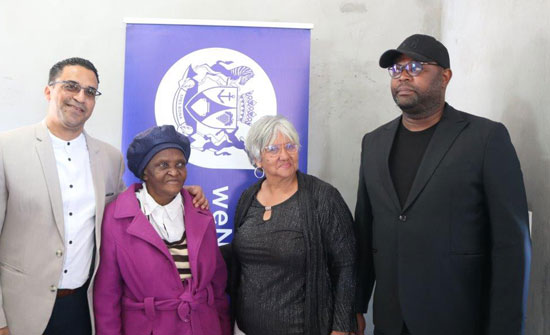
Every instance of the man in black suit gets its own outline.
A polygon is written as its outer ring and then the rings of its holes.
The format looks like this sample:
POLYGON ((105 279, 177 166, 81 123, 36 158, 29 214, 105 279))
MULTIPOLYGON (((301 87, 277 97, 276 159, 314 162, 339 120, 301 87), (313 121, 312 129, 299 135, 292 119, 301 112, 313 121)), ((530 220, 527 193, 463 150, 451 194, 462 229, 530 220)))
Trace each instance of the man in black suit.
POLYGON ((402 116, 365 135, 363 139, 358 194, 355 216, 359 249, 357 309, 360 328, 364 329, 364 317, 375 282, 374 307, 375 335, 440 335, 523 334, 530 259, 530 241, 528 229, 528 209, 520 164, 506 128, 502 124, 456 110, 445 102, 445 90, 452 76, 448 52, 445 46, 431 36, 417 34, 409 37, 396 49, 386 51, 380 58, 379 65, 389 70, 393 98, 402 111, 402 116))

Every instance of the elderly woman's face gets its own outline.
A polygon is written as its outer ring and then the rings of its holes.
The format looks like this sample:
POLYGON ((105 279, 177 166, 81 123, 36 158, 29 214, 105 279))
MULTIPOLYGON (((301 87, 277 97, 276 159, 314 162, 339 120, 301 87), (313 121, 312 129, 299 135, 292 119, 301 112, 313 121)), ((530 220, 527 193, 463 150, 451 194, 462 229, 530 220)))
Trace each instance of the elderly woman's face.
POLYGON ((147 190, 157 203, 164 205, 169 204, 180 191, 185 182, 187 173, 186 168, 186 161, 183 152, 178 149, 170 148, 159 152, 150 160, 145 169, 143 179, 146 182, 147 190))
POLYGON ((294 177, 298 168, 298 149, 296 145, 292 140, 280 133, 278 133, 274 143, 263 149, 261 153, 261 161, 256 164, 258 167, 262 168, 267 178, 283 178, 294 177))

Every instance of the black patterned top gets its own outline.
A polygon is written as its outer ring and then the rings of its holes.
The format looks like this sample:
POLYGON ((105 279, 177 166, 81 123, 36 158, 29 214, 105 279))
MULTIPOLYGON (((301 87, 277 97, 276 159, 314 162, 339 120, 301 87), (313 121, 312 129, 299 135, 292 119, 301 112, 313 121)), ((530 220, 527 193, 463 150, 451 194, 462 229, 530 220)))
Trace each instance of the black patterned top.
MULTIPOLYGON (((299 223, 302 227, 305 255, 304 314, 303 335, 328 335, 332 330, 341 331, 355 331, 357 325, 354 304, 356 280, 355 275, 355 240, 352 216, 340 193, 331 185, 317 178, 298 171, 298 190, 296 194, 299 211, 299 223)), ((230 270, 230 282, 228 287, 231 295, 233 319, 239 309, 237 296, 240 289, 243 266, 235 249, 234 243, 222 247, 222 252, 230 270)), ((246 219, 262 183, 266 179, 262 179, 243 192, 237 206, 234 223, 235 227, 235 239, 239 239, 240 230, 245 224, 246 219)))
POLYGON ((298 203, 296 193, 286 201, 271 208, 271 216, 269 220, 263 220, 264 207, 255 199, 247 213, 238 235, 233 242, 235 252, 241 263, 240 289, 237 295, 237 305, 236 316, 239 328, 247 334, 279 335, 302 335, 304 326, 305 279, 306 273, 305 263, 306 259, 303 231, 303 223, 300 219, 298 203))

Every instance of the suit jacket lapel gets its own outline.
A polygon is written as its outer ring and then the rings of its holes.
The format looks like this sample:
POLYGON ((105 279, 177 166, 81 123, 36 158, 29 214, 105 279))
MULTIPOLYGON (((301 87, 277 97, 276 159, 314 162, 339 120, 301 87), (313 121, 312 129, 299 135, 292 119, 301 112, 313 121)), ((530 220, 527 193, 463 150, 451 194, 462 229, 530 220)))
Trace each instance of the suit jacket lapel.
POLYGON ((36 126, 35 131, 36 141, 36 145, 35 147, 41 163, 42 169, 47 187, 55 222, 62 240, 64 240, 64 226, 63 203, 59 179, 55 157, 50 137, 44 121, 36 126))
POLYGON ((384 127, 384 131, 380 139, 380 143, 375 143, 378 144, 380 159, 375 160, 379 163, 378 169, 382 183, 384 187, 396 208, 400 210, 401 206, 399 200, 390 172, 389 165, 389 159, 395 135, 401 121, 401 117, 398 117, 384 127))
POLYGON ((91 137, 85 132, 84 133, 88 149, 95 196, 95 202, 96 206, 95 211, 95 228, 96 246, 99 247, 101 236, 101 225, 105 203, 105 188, 103 171, 101 167, 100 152, 100 148, 97 143, 96 140, 91 137))
POLYGON ((446 105, 443 116, 439 123, 425 152, 407 199, 403 211, 407 210, 412 204, 424 188, 437 167, 453 143, 456 138, 468 123, 459 113, 450 106, 446 105))

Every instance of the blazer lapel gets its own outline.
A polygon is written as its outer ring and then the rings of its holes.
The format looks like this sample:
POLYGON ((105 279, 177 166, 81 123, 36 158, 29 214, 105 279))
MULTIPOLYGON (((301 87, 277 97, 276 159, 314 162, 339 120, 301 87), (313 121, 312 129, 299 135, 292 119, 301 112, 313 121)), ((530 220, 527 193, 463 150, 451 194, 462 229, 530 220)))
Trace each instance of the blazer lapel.
POLYGON ((384 127, 384 131, 380 139, 380 143, 378 143, 379 157, 381 159, 376 159, 379 165, 378 169, 383 186, 391 199, 395 207, 400 210, 401 206, 391 176, 389 166, 389 159, 395 135, 401 121, 401 117, 398 117, 384 127))
POLYGON ((96 246, 99 247, 101 238, 101 225, 105 204, 105 188, 103 171, 101 167, 100 152, 100 148, 95 140, 85 132, 84 133, 88 149, 95 196, 95 202, 96 206, 95 211, 95 228, 96 246))
POLYGON ((403 211, 407 210, 412 204, 424 188, 437 167, 453 143, 456 138, 468 123, 459 113, 450 106, 446 105, 443 116, 439 123, 425 152, 407 199, 403 211))
POLYGON ((48 133, 46 125, 42 122, 36 126, 35 130, 36 142, 35 148, 38 154, 47 187, 55 222, 62 240, 64 241, 64 228, 63 205, 62 197, 54 152, 50 137, 48 133))

